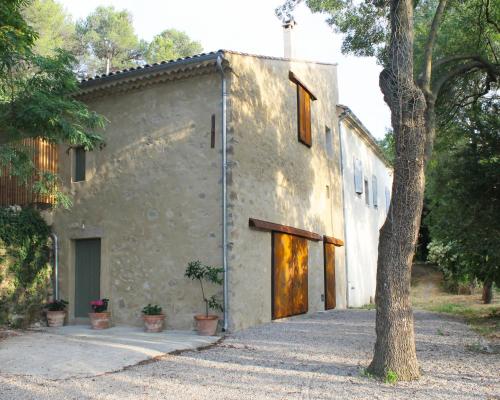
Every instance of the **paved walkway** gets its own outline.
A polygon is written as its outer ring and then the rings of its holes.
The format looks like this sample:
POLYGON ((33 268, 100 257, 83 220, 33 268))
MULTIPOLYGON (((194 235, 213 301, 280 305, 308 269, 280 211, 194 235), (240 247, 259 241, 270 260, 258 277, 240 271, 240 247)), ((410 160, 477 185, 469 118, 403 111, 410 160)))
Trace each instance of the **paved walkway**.
POLYGON ((120 370, 131 365, 176 351, 189 350, 207 346, 217 342, 219 337, 204 337, 188 331, 165 331, 161 333, 147 333, 141 328, 119 326, 104 330, 93 330, 86 326, 77 325, 58 328, 48 328, 42 331, 35 331, 20 335, 11 337, 0 343, 0 375, 20 375, 38 377, 49 379, 65 379, 73 377, 84 377, 95 376, 120 370))
POLYGON ((480 352, 481 338, 460 321, 427 312, 416 312, 417 351, 423 373, 421 381, 391 385, 362 376, 361 371, 370 362, 374 341, 374 311, 357 310, 327 312, 293 318, 259 326, 227 337, 217 345, 205 350, 164 356, 157 361, 133 367, 114 373, 91 378, 74 378, 50 382, 40 377, 21 377, 0 375, 0 400, 33 399, 39 400, 68 399, 88 400, 169 399, 222 399, 226 400, 311 399, 408 399, 415 400, 500 399, 500 360, 498 354, 484 354, 480 352))

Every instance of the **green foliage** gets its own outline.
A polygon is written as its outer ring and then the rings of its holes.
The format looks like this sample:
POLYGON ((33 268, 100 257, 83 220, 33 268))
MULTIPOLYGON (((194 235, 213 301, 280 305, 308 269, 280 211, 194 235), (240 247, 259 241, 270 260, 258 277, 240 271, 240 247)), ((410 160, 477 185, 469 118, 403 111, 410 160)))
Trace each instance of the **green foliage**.
POLYGON ((0 131, 2 135, 0 142, 0 170, 7 168, 9 174, 18 178, 21 182, 25 182, 33 176, 37 178, 37 185, 34 190, 54 194, 61 203, 68 205, 68 199, 60 193, 55 182, 59 179, 34 168, 31 151, 20 143, 21 139, 41 137, 53 143, 84 146, 88 151, 103 143, 101 132, 104 125, 104 118, 89 110, 86 105, 71 97, 78 89, 78 83, 72 69, 76 61, 73 56, 62 50, 54 50, 52 57, 37 55, 33 51, 38 34, 27 24, 22 15, 23 8, 28 5, 28 1, 16 1, 10 0, 0 3, 0 17, 2 21, 0 32, 0 131))
POLYGON ((395 372, 389 369, 386 373, 386 375, 384 379, 384 383, 390 384, 394 384, 397 383, 398 379, 398 374, 395 372))
POLYGON ((50 271, 49 260, 50 250, 49 243, 50 229, 40 215, 38 211, 30 208, 19 210, 11 208, 0 209, 0 248, 5 252, 0 254, 0 306, 0 324, 8 324, 16 326, 26 326, 39 316, 43 303, 47 296, 50 285, 50 271))
POLYGON ((144 58, 147 63, 152 63, 184 57, 190 56, 202 52, 203 49, 200 43, 190 39, 188 35, 183 32, 172 29, 168 29, 157 35, 156 35, 148 45, 144 55, 144 58))
POLYGON ((145 315, 161 315, 162 313, 162 307, 155 305, 147 304, 149 305, 145 306, 142 310, 142 313, 145 315))
POLYGON ((377 140, 377 142, 382 151, 384 155, 391 165, 394 165, 396 149, 395 148, 395 141, 394 134, 392 130, 388 130, 385 134, 384 138, 379 140, 377 140))
POLYGON ((33 51, 37 54, 44 56, 54 56, 57 49, 63 49, 67 51, 75 51, 76 47, 75 25, 70 16, 64 9, 62 5, 54 0, 34 0, 23 10, 23 14, 26 20, 33 29, 38 33, 38 37, 35 42, 33 51))
POLYGON ((203 282, 204 281, 217 285, 221 285, 223 281, 222 275, 223 271, 222 267, 204 265, 198 260, 189 262, 184 276, 193 280, 197 280, 200 284, 203 300, 206 306, 206 316, 208 316, 209 309, 222 312, 223 308, 222 302, 214 295, 209 298, 206 297, 203 282))
POLYGON ((81 48, 88 74, 93 75, 107 72, 107 63, 110 70, 114 70, 126 68, 133 66, 137 64, 134 60, 138 58, 139 41, 132 24, 132 15, 126 10, 116 10, 111 6, 108 7, 98 6, 94 12, 88 15, 85 19, 78 22, 76 26, 76 32, 81 48))
POLYGON ((59 300, 55 300, 45 305, 44 308, 48 311, 65 311, 66 308, 69 303, 66 301, 61 299, 59 300))
POLYGON ((440 266, 446 277, 461 281, 470 282, 475 279, 483 283, 489 281, 500 284, 500 232, 498 222, 500 218, 500 188, 499 183, 500 159, 500 105, 495 97, 480 101, 469 107, 463 109, 446 129, 442 128, 437 141, 433 160, 429 168, 427 190, 430 201, 430 212, 426 219, 432 238, 429 258, 440 266))

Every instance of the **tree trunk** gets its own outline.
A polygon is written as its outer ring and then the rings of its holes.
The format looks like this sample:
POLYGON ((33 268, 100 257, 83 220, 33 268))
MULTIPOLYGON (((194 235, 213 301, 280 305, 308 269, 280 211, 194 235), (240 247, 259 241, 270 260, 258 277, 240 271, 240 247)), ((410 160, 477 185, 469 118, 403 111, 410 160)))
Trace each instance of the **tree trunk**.
POLYGON ((486 280, 483 284, 482 301, 486 304, 491 304, 493 297, 493 289, 492 291, 493 282, 490 280, 486 280))
POLYGON ((391 119, 395 137, 396 151, 392 197, 388 216, 380 232, 378 255, 376 297, 376 332, 377 336, 373 359, 369 367, 371 373, 383 377, 390 371, 396 373, 399 380, 411 380, 418 379, 420 375, 416 354, 413 317, 410 299, 411 266, 418 234, 423 203, 424 187, 424 153, 426 146, 427 129, 426 120, 426 101, 423 93, 416 85, 413 79, 413 0, 392 0, 391 5, 391 23, 390 64, 380 75, 380 85, 385 99, 391 110, 391 119))

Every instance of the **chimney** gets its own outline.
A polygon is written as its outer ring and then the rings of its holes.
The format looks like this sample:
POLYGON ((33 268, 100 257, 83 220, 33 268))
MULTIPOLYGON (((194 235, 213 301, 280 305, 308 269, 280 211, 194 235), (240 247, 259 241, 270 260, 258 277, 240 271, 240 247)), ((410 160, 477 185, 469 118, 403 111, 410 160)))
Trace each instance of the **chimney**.
POLYGON ((283 25, 284 45, 284 58, 292 59, 296 55, 294 54, 293 39, 293 29, 296 24, 295 19, 291 18, 284 21, 283 25))

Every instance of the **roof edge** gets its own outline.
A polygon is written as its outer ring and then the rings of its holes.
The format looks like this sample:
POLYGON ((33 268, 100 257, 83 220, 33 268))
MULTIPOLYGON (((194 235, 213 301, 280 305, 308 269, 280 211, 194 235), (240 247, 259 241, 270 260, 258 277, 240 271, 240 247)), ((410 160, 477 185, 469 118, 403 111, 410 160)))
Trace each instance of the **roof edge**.
POLYGON ((351 122, 355 127, 361 135, 368 143, 370 147, 374 150, 376 154, 383 163, 389 168, 393 171, 393 167, 388 160, 381 149, 380 146, 375 138, 354 113, 349 107, 341 104, 337 104, 337 110, 340 110, 339 116, 340 120, 345 118, 349 118, 351 122))

